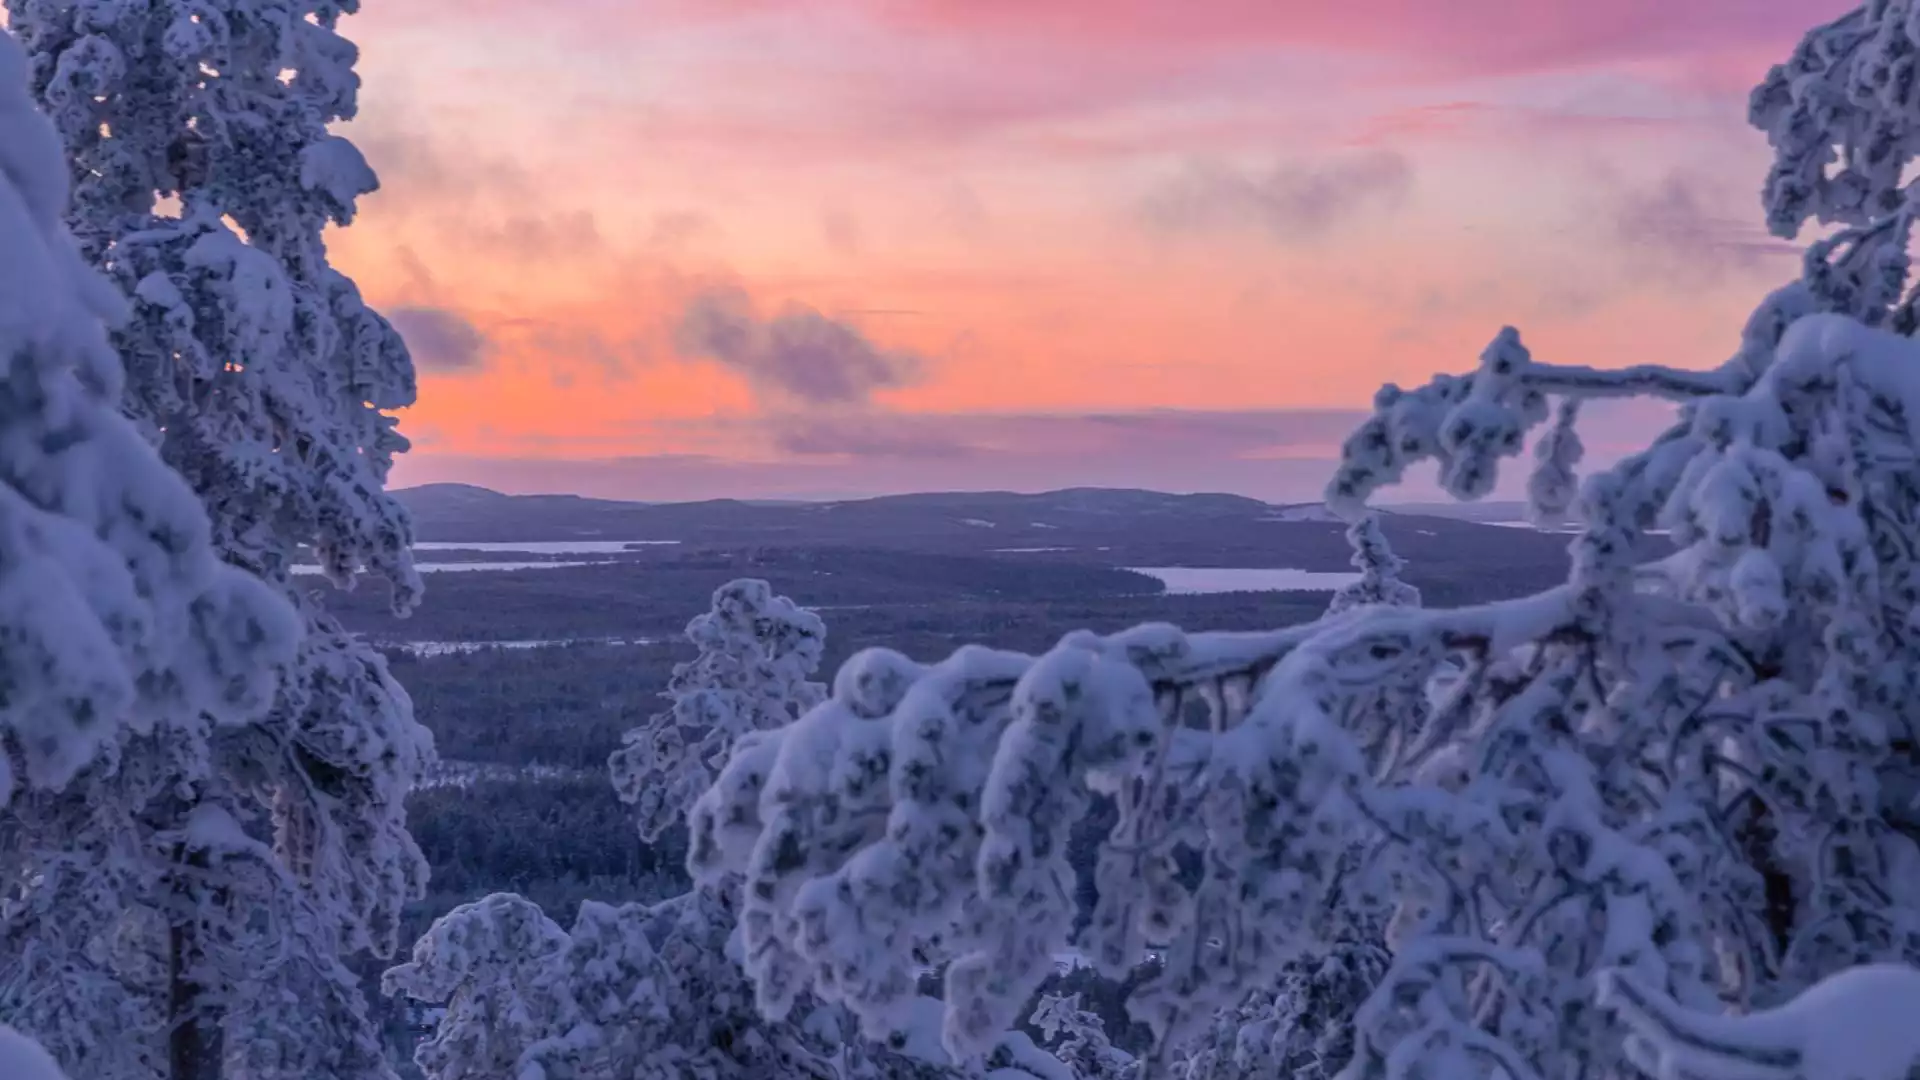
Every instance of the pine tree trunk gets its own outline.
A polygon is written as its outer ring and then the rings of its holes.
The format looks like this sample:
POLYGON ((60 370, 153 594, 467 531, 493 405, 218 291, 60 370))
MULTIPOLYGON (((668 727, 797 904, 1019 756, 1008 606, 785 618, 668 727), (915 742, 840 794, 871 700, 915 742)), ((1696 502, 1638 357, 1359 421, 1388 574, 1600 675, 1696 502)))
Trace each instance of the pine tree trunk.
MULTIPOLYGON (((168 1044, 169 1080, 221 1080, 223 1045, 219 1012, 211 1006, 207 989, 199 983, 194 970, 199 966, 200 952, 192 923, 196 906, 191 883, 176 882, 173 896, 185 906, 184 916, 178 916, 169 931, 169 1031, 168 1044)), ((176 859, 190 869, 205 868, 205 853, 195 852, 176 859)))

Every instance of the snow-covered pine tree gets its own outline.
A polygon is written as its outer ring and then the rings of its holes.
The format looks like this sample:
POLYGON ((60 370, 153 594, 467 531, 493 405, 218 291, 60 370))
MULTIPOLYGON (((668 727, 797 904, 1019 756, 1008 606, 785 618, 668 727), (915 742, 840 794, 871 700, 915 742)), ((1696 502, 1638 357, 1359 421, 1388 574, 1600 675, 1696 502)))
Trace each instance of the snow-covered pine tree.
POLYGON ((1370 495, 1428 459, 1457 498, 1478 499, 1562 402, 1533 493, 1544 510, 1573 483, 1575 400, 1648 395, 1680 405, 1680 420, 1650 446, 1580 485, 1569 582, 1535 596, 1456 610, 1371 607, 1265 634, 1195 634, 1153 625, 1106 637, 1076 633, 1039 658, 967 648, 928 668, 876 650, 849 660, 829 701, 737 751, 691 814, 691 869, 703 880, 741 874, 746 963, 770 1018, 810 991, 847 1003, 875 1033, 909 1009, 912 966, 947 960, 945 1041, 960 1055, 981 1052, 1070 945, 1117 978, 1154 947, 1165 954, 1163 975, 1136 992, 1130 1008, 1175 1047, 1338 932, 1337 899, 1358 892, 1392 900, 1391 964, 1358 1014, 1346 1080, 1504 1075, 1515 1080, 1635 1077, 1652 1047, 1709 1075, 1896 1077, 1912 1066, 1911 1023, 1876 1008, 1874 1036, 1835 1044, 1803 1019, 1834 994, 1920 953, 1920 774, 1920 429, 1920 319, 1907 256, 1920 111, 1912 71, 1920 30, 1906 2, 1876 0, 1813 33, 1754 95, 1753 116, 1777 152, 1765 202, 1773 230, 1790 237, 1812 217, 1841 227, 1810 248, 1803 279, 1765 298, 1728 362, 1713 369, 1563 367, 1536 361, 1512 329, 1499 333, 1472 374, 1378 395, 1373 416, 1348 442, 1328 502, 1356 520, 1370 495), (1098 909, 1077 942, 1065 840, 1095 791, 1115 794, 1121 813, 1097 865, 1098 909), (1177 849, 1200 856, 1209 872, 1193 886, 1173 873, 1177 849), (1731 1010, 1790 1021, 1782 1027, 1714 1017, 1731 1010), (1716 1065, 1694 1034, 1728 1035, 1716 1065), (1382 695, 1407 709, 1381 725, 1382 695), (1670 553, 1646 557, 1663 529, 1670 553))
MULTIPOLYGON (((145 753, 197 735, 205 725, 245 722, 266 712, 298 644, 301 624, 272 588, 219 560, 203 509, 186 483, 166 466, 119 411, 124 376, 107 329, 127 316, 124 300, 83 261, 63 222, 70 190, 59 134, 29 98, 29 61, 12 35, 0 32, 0 353, 9 359, 0 387, 0 630, 8 643, 0 670, 7 691, 0 712, 0 796, 11 846, 39 854, 38 874, 71 882, 87 858, 64 851, 65 834, 36 832, 22 806, 50 791, 84 789, 83 771, 97 758, 126 769, 143 768, 145 753)), ((55 1046, 83 1077, 116 1076, 154 1063, 107 1031, 95 1042, 68 1040, 77 1032, 57 1021, 63 1007, 112 1012, 117 994, 93 958, 116 944, 55 936, 33 950, 8 937, 0 962, 0 1023, 54 1032, 55 1046), (68 948, 91 945, 94 957, 68 948)), ((36 1080, 58 1076, 45 1051, 10 1027, 0 1025, 0 1075, 36 1080)), ((116 903, 109 881, 97 878, 73 894, 101 910, 116 903)), ((119 806, 82 804, 82 814, 111 820, 119 806)), ((27 887, 16 861, 7 865, 9 891, 27 887)))
MULTIPOLYGON (((385 1076, 358 991, 338 957, 362 951, 391 955, 401 906, 423 887, 425 867, 404 826, 404 797, 431 754, 431 744, 379 656, 342 631, 292 575, 303 547, 337 585, 365 572, 390 581, 396 610, 407 610, 419 595, 406 516, 383 488, 393 457, 406 449, 389 412, 413 401, 413 369, 403 342, 326 260, 322 229, 351 222, 356 198, 376 188, 374 175, 351 144, 326 129, 355 112, 355 50, 336 27, 358 4, 329 0, 6 0, 12 26, 29 48, 35 90, 70 143, 76 198, 71 221, 87 252, 133 300, 133 317, 116 338, 127 363, 126 408, 204 501, 223 558, 280 586, 299 608, 308 632, 268 723, 144 757, 142 769, 103 772, 81 793, 31 807, 35 833, 74 835, 92 868, 63 876, 26 873, 6 930, 9 954, 56 938, 77 944, 112 939, 144 978, 116 978, 124 998, 114 1010, 75 1004, 50 1024, 122 1028, 157 997, 169 1034, 166 1067, 177 1080, 203 1080, 230 1064, 252 1076, 385 1076), (109 871, 121 879, 112 893, 140 898, 144 920, 79 903, 109 871), (84 814, 87 800, 117 800, 131 830, 84 814)), ((9 860, 30 870, 42 849, 20 848, 9 860)))
POLYGON ((766 581, 742 578, 716 589, 710 610, 692 619, 685 635, 698 651, 695 659, 676 665, 666 693, 671 708, 623 736, 623 746, 610 757, 609 766, 618 797, 636 807, 641 835, 650 842, 657 841, 668 828, 682 821, 694 798, 708 787, 736 741, 753 732, 784 726, 825 698, 825 687, 810 680, 822 663, 826 630, 818 615, 773 592, 766 581))

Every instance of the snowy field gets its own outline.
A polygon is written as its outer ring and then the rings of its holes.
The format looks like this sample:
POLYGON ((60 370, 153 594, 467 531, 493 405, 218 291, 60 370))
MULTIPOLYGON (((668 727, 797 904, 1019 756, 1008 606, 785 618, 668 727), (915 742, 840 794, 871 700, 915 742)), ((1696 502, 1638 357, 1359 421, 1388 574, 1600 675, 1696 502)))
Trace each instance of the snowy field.
POLYGON ((1358 580, 1359 574, 1347 572, 1320 572, 1283 568, 1127 568, 1134 572, 1161 580, 1170 594, 1193 595, 1243 592, 1320 591, 1332 592, 1358 580))

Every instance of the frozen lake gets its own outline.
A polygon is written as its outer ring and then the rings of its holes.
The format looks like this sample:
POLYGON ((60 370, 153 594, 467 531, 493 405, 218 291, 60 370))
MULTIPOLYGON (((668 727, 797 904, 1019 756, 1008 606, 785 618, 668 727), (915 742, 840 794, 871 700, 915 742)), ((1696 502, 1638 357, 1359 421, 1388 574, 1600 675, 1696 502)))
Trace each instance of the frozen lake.
POLYGON ((654 644, 656 639, 565 639, 543 640, 467 641, 416 641, 381 646, 392 648, 421 657, 428 657, 475 653, 494 649, 507 650, 523 650, 580 645, 635 646, 654 644))
MULTIPOLYGON (((1583 526, 1571 522, 1542 529, 1528 521, 1492 521, 1483 523, 1500 528, 1530 529, 1555 534, 1578 534, 1583 526)), ((1664 529, 1647 529, 1644 534, 1651 536, 1668 536, 1672 530, 1664 529)))
POLYGON ((1208 568, 1128 568, 1135 572, 1153 577, 1164 583, 1169 593, 1184 595, 1273 591, 1333 591, 1358 580, 1359 574, 1350 572, 1315 572, 1296 569, 1208 568))
POLYGON ((677 546, 681 541, 668 540, 591 541, 577 540, 573 541, 475 542, 417 542, 412 549, 419 552, 459 550, 487 552, 505 552, 537 554, 619 554, 634 546, 677 546))
MULTIPOLYGON (((605 565, 605 561, 477 561, 458 563, 415 563, 415 569, 422 573, 449 572, 505 571, 560 568, 605 565)), ((317 565, 304 564, 293 567, 294 574, 317 574, 321 571, 317 565)))
POLYGON ((1496 527, 1518 529, 1526 529, 1546 532, 1567 533, 1579 531, 1579 526, 1572 524, 1555 525, 1542 528, 1529 521, 1491 521, 1482 523, 1496 527))

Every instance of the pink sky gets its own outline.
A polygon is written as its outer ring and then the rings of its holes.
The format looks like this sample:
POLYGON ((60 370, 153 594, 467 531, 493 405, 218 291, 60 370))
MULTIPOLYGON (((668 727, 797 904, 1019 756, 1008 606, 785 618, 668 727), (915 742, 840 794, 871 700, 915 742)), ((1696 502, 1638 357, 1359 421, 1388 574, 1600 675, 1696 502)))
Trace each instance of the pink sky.
MULTIPOLYGON (((835 496, 900 490, 1098 485, 1236 491, 1279 500, 1314 498, 1336 446, 1380 383, 1466 370, 1495 330, 1512 322, 1542 358, 1582 363, 1718 363, 1757 297, 1795 272, 1791 252, 1757 227, 1766 146, 1744 123, 1745 90, 1813 24, 1845 10, 1841 0, 635 0, 371 0, 346 29, 363 46, 363 115, 350 128, 386 183, 333 243, 336 260, 407 334, 422 369, 421 399, 402 422, 417 444, 395 481, 459 480, 514 491, 571 491, 613 497, 835 496)), ((1595 442, 1618 444, 1648 430, 1645 409, 1603 416, 1595 442)))

